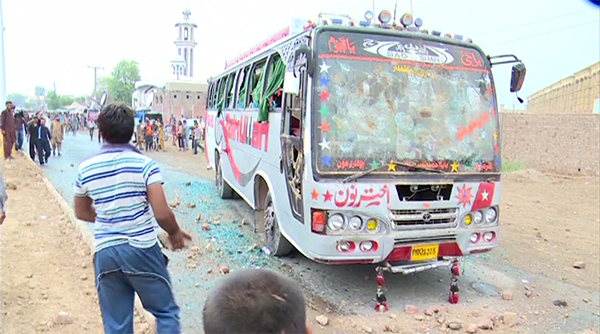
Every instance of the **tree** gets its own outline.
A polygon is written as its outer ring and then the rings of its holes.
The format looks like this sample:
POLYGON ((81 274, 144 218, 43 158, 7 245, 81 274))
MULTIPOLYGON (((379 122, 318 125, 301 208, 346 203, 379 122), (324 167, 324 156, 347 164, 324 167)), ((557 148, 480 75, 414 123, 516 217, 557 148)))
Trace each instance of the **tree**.
POLYGON ((11 101, 13 104, 13 105, 22 107, 26 104, 27 100, 27 98, 25 95, 18 93, 10 93, 12 94, 8 94, 6 99, 7 101, 11 101))
POLYGON ((53 91, 49 91, 46 96, 46 101, 48 109, 53 110, 59 109, 60 105, 60 96, 55 93, 57 92, 53 91))
POLYGON ((79 98, 77 98, 66 95, 61 95, 55 94, 57 93, 53 91, 49 91, 46 97, 46 101, 48 109, 52 110, 56 110, 58 109, 67 107, 79 98))
POLYGON ((108 94, 113 100, 130 104, 133 92, 135 89, 135 82, 141 79, 137 62, 132 60, 123 60, 117 64, 113 70, 110 77, 102 77, 98 79, 98 90, 96 98, 97 100, 104 89, 108 94))
POLYGON ((34 95, 39 98, 46 96, 46 89, 44 87, 40 86, 36 86, 34 90, 34 95))

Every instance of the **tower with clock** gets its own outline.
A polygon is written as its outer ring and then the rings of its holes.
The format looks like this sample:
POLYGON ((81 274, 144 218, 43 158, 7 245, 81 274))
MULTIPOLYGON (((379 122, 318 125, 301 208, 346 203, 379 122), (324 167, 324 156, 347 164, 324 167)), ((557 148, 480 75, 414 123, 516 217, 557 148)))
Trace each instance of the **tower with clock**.
POLYGON ((194 38, 196 25, 190 21, 191 11, 187 9, 183 11, 184 21, 174 25, 177 29, 177 38, 174 43, 177 48, 177 57, 181 62, 183 66, 178 66, 177 73, 190 78, 193 78, 194 66, 194 49, 197 44, 194 38))

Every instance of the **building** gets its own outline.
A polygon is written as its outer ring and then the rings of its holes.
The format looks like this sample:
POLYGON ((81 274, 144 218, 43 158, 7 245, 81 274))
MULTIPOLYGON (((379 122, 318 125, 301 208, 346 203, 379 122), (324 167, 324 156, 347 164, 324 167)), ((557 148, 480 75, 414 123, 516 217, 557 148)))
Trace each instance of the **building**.
POLYGON ((528 113, 543 114, 585 114, 598 113, 600 101, 600 61, 571 75, 535 93, 528 97, 527 109, 528 113))
POLYGON ((173 72, 174 78, 162 81, 138 81, 135 85, 135 90, 132 95, 132 105, 135 109, 142 108, 151 108, 153 112, 162 112, 164 120, 187 118, 199 118, 205 114, 206 93, 209 85, 205 82, 194 81, 193 77, 194 67, 194 49, 197 44, 194 37, 197 25, 189 21, 192 13, 188 10, 183 11, 184 21, 176 24, 177 34, 174 42, 176 54, 170 65, 173 72))
POLYGON ((162 87, 157 87, 154 94, 152 108, 155 111, 161 111, 164 119, 167 116, 177 119, 186 118, 197 118, 204 117, 206 111, 205 107, 206 103, 206 93, 208 89, 208 84, 189 81, 169 81, 162 87))

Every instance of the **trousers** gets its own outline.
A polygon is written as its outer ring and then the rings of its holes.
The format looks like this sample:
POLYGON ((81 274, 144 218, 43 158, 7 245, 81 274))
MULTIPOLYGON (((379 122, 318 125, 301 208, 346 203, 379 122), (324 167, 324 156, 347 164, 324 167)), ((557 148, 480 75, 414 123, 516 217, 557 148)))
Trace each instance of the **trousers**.
POLYGON ((129 334, 134 333, 134 308, 135 292, 139 296, 144 308, 156 318, 156 334, 181 334, 181 327, 179 315, 180 310, 175 301, 169 274, 167 270, 167 260, 157 243, 148 249, 137 248, 127 244, 122 244, 102 249, 94 255, 94 264, 96 279, 96 283, 105 334, 129 334))

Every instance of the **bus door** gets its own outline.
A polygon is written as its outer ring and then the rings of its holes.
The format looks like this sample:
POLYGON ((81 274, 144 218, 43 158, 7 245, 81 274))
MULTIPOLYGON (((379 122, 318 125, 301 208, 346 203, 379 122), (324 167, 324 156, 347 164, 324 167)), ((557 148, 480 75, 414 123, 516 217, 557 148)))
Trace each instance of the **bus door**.
POLYGON ((282 121, 281 146, 282 157, 280 163, 280 169, 283 173, 286 180, 287 190, 294 218, 302 221, 303 204, 302 183, 302 177, 304 170, 303 141, 302 139, 305 120, 306 102, 306 72, 305 67, 301 67, 296 73, 296 78, 291 71, 286 73, 286 78, 284 84, 284 104, 282 121))

